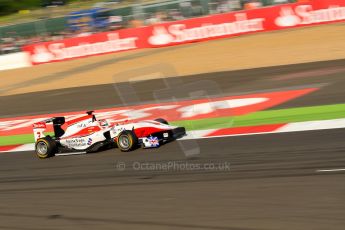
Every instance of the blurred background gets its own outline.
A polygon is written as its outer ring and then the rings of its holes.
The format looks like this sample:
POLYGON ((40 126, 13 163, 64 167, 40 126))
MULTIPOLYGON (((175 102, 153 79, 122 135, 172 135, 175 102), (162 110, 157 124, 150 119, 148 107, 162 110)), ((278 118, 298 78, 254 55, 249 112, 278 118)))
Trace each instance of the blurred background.
POLYGON ((41 42, 59 40, 65 38, 81 36, 86 36, 98 32, 114 30, 125 28, 134 28, 171 21, 181 20, 190 18, 235 11, 253 9, 273 5, 294 2, 297 0, 160 0, 156 1, 146 0, 19 0, 15 1, 9 0, 0 0, 0 55, 19 51, 21 46, 41 42))
POLYGON ((320 229, 343 230, 345 225, 345 182, 345 155, 345 89, 345 0, 295 0, 302 3, 285 0, 63 0, 0 0, 0 143, 0 194, 1 198, 0 229, 47 230, 106 229, 181 230, 188 229, 293 230, 320 229), (56 116, 80 117, 90 110, 114 120, 164 118, 171 124, 185 127, 196 139, 173 142, 156 149, 138 149, 130 153, 123 153, 115 149, 85 155, 63 156, 45 160, 36 159, 32 124, 56 116), (193 164, 230 164, 230 170, 155 170, 139 170, 132 165, 151 163, 164 166, 175 162, 193 164), (169 30, 172 25, 181 26, 182 36, 169 30), (150 25, 179 20, 179 22, 157 26, 150 25), (57 46, 41 43, 58 40, 57 46), (104 31, 116 31, 108 33, 97 34, 104 31))

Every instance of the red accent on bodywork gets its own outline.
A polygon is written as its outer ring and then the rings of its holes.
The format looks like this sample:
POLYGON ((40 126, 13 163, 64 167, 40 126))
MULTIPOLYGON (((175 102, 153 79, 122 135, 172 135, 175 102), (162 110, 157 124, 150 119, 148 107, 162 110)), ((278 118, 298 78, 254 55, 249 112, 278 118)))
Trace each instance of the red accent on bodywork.
POLYGON ((88 115, 84 116, 81 117, 77 118, 76 118, 72 120, 67 121, 65 124, 68 126, 78 123, 78 122, 90 119, 94 118, 93 117, 93 115, 88 115))
POLYGON ((140 127, 142 128, 138 128, 134 130, 134 132, 138 138, 146 137, 158 132, 161 132, 168 131, 168 129, 163 129, 152 127, 140 127))
POLYGON ((90 135, 101 130, 102 129, 98 126, 91 126, 86 128, 85 128, 72 135, 65 137, 61 138, 63 139, 67 139, 70 138, 86 136, 90 135))

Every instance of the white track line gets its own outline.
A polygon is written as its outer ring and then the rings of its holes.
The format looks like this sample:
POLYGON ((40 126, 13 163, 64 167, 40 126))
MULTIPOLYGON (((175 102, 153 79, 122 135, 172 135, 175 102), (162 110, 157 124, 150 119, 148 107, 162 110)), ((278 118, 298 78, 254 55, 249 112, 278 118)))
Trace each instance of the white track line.
POLYGON ((289 123, 275 131, 276 132, 291 132, 306 131, 319 130, 330 129, 345 128, 345 119, 333 119, 331 120, 323 120, 313 121, 299 122, 289 123))
POLYGON ((339 169, 324 169, 316 170, 316 172, 332 172, 345 171, 345 168, 341 168, 339 169))
POLYGON ((29 143, 31 144, 25 144, 17 147, 7 152, 16 152, 27 151, 31 151, 35 149, 35 144, 33 143, 29 143))

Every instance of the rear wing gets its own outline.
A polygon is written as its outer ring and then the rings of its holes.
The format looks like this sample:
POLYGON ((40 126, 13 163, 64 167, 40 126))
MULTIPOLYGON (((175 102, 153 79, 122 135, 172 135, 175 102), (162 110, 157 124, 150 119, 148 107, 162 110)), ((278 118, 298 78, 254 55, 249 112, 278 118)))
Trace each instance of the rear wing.
POLYGON ((61 128, 61 124, 62 126, 65 122, 65 118, 63 117, 56 117, 48 119, 47 119, 43 121, 39 122, 33 124, 33 130, 35 142, 40 138, 46 137, 45 136, 44 131, 45 131, 47 127, 47 123, 53 123, 54 132, 54 136, 58 137, 62 136, 64 131, 61 128))

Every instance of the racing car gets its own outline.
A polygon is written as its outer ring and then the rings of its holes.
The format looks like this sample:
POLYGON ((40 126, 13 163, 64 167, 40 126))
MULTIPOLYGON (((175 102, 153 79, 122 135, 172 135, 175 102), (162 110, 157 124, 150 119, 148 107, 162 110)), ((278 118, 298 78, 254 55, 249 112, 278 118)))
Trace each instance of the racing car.
POLYGON ((184 136, 186 132, 184 127, 180 127, 169 125, 167 121, 161 118, 136 122, 112 123, 105 119, 101 119, 97 120, 94 111, 87 111, 85 115, 67 121, 65 117, 55 117, 39 122, 33 123, 33 129, 35 141, 35 151, 38 157, 42 159, 51 157, 59 153, 66 153, 81 152, 85 153, 94 152, 104 149, 118 147, 121 151, 126 152, 131 151, 139 147, 146 148, 156 148, 163 144, 184 136), (45 135, 44 131, 47 129, 47 125, 53 125, 53 135, 45 135))

